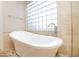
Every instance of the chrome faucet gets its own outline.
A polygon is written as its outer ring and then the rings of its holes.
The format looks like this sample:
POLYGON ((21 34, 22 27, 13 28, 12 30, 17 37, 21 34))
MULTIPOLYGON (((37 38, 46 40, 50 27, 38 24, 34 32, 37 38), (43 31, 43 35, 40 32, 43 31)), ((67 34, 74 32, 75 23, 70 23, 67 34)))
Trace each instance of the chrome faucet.
POLYGON ((54 25, 55 27, 55 24, 53 23, 51 23, 47 26, 50 27, 50 25, 54 25))
POLYGON ((54 28, 52 29, 50 30, 52 31, 54 29, 54 33, 57 33, 57 26, 53 23, 51 23, 47 26, 50 27, 51 26, 51 28, 53 27, 51 25, 55 25, 54 26, 54 28))

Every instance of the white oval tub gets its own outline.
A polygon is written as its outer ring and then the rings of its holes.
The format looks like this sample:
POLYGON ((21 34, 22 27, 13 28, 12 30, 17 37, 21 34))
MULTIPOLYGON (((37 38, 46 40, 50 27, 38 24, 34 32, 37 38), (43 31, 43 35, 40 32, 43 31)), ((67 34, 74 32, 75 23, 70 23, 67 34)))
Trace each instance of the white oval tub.
POLYGON ((16 31, 12 32, 9 34, 13 41, 15 47, 16 53, 20 56, 25 57, 29 56, 28 57, 30 56, 34 57, 32 56, 37 57, 42 56, 40 57, 45 56, 43 57, 47 56, 47 57, 51 56, 55 56, 59 47, 62 45, 62 40, 60 38, 49 36, 40 35, 28 32, 22 31, 16 31))

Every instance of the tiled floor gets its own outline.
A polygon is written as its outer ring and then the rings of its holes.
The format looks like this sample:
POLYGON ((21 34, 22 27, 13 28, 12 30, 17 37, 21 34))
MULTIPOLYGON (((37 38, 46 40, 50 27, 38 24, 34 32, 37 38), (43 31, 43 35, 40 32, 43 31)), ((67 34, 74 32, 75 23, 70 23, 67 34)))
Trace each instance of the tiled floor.
MULTIPOLYGON (((6 51, 2 51, 1 53, 0 51, 0 57, 20 57, 17 55, 16 54, 15 52, 11 52, 7 51, 6 53, 6 51)), ((62 56, 56 55, 55 57, 64 57, 62 56)))
POLYGON ((0 51, 0 57, 18 57, 15 52, 7 51, 0 51))
POLYGON ((19 57, 16 55, 10 55, 4 54, 0 54, 0 57, 19 57))

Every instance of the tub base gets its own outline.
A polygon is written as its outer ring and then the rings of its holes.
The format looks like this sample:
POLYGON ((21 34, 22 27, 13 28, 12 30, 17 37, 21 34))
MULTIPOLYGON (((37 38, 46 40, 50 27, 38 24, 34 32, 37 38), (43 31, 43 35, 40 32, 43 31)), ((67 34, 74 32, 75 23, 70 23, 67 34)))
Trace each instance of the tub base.
POLYGON ((38 47, 34 47, 19 41, 15 40, 13 40, 14 42, 16 53, 21 57, 52 57, 56 56, 56 53, 58 49, 58 47, 57 47, 50 49, 43 49, 38 47))

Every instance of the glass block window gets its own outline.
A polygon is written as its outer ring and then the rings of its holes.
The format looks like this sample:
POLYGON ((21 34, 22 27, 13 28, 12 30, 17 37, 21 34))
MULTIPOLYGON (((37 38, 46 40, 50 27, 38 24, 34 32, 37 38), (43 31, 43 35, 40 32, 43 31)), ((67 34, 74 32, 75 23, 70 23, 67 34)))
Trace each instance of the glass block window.
POLYGON ((56 27, 57 25, 57 5, 56 1, 49 1, 51 2, 45 1, 34 1, 28 4, 26 9, 27 9, 26 13, 28 22, 28 30, 31 31, 51 31, 51 27, 50 29, 49 24, 54 23, 56 27))

